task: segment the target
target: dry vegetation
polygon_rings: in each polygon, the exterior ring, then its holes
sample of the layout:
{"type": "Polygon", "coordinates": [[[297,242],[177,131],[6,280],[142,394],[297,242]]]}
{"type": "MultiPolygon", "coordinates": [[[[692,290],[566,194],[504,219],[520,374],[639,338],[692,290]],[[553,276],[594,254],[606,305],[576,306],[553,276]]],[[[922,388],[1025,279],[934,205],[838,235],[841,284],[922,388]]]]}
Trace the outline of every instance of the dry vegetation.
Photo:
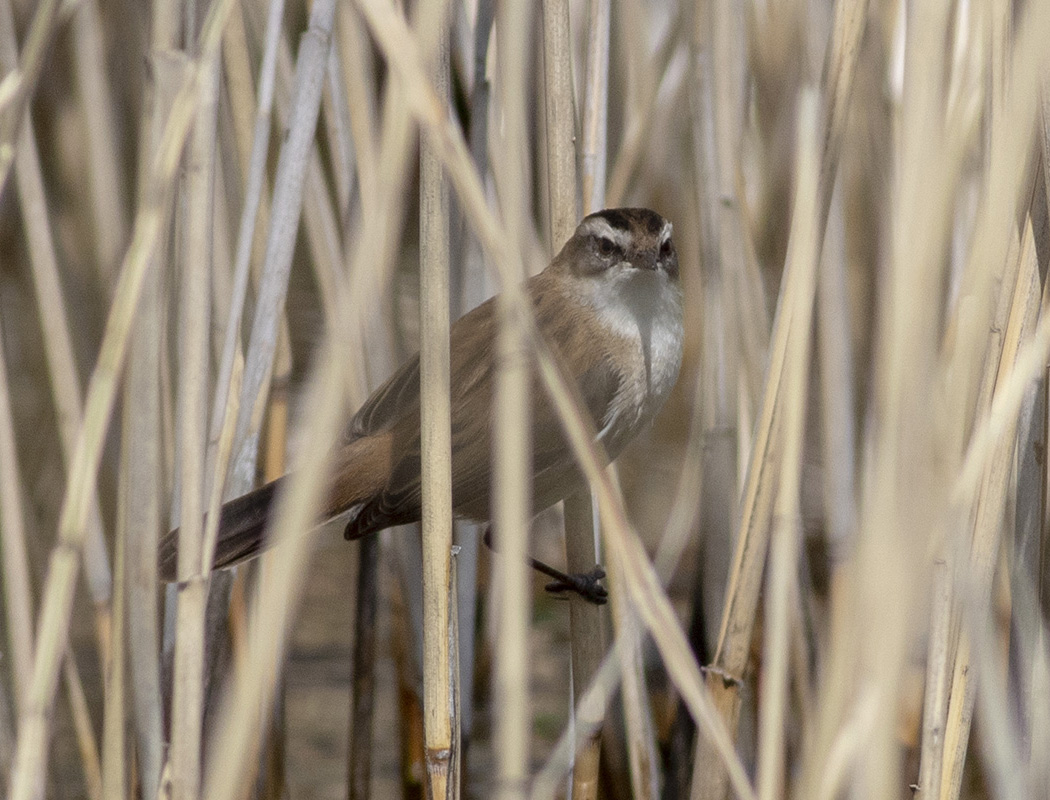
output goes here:
{"type": "Polygon", "coordinates": [[[1050,797],[1050,488],[1048,402],[1050,219],[1050,4],[1041,0],[547,0],[283,1],[0,0],[0,651],[0,769],[8,798],[422,797],[557,798],[614,798],[939,800],[1050,797]],[[674,221],[686,299],[686,361],[677,391],[653,431],[606,472],[552,355],[535,336],[518,281],[543,266],[588,210],[648,205],[674,221]],[[392,531],[359,546],[304,535],[323,488],[327,452],[351,409],[423,341],[428,514],[419,532],[392,531]],[[501,555],[479,550],[477,530],[451,523],[447,495],[447,308],[455,316],[502,288],[497,510],[501,555]],[[529,379],[553,397],[592,485],[593,499],[573,498],[563,513],[571,568],[606,564],[612,602],[604,608],[546,599],[519,555],[561,549],[548,513],[531,543],[522,469],[529,379]],[[274,530],[281,545],[235,575],[208,571],[218,503],[291,469],[274,530]],[[156,576],[157,537],[181,521],[179,583],[165,587],[156,576]],[[340,717],[332,748],[303,746],[325,740],[332,709],[340,717]],[[301,691],[321,652],[319,691],[301,691]],[[571,666],[576,712],[563,705],[571,666]]]}

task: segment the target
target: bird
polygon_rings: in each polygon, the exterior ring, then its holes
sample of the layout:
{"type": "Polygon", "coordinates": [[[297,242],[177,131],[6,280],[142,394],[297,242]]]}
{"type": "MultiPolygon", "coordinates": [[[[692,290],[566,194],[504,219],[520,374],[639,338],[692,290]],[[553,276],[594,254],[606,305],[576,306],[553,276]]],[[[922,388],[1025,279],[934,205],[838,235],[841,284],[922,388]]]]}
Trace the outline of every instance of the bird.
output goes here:
{"type": "MultiPolygon", "coordinates": [[[[651,424],[677,381],[682,358],[683,304],[677,252],[672,237],[672,223],[656,212],[642,207],[601,210],[586,216],[547,267],[524,283],[537,326],[574,380],[608,462],[613,461],[639,432],[651,424]]],[[[355,540],[393,526],[420,521],[421,514],[420,362],[418,352],[380,386],[351,418],[337,444],[319,524],[350,511],[344,536],[355,540]]],[[[451,471],[453,511],[457,517],[482,522],[490,519],[494,437],[492,407],[497,370],[497,298],[491,298],[460,318],[450,328],[451,471]]],[[[552,403],[537,380],[532,382],[531,493],[534,510],[539,513],[587,485],[552,403]]],[[[267,524],[285,475],[221,506],[214,568],[228,568],[253,557],[265,549],[267,524]]],[[[178,529],[163,536],[159,549],[160,576],[169,582],[176,579],[178,529]]]]}

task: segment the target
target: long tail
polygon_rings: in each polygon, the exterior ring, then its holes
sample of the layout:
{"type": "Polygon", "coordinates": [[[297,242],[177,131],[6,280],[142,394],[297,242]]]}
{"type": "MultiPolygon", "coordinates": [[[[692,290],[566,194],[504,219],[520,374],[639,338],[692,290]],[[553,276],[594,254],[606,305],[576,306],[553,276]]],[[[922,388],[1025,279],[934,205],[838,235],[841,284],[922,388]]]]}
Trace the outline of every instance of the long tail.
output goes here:
{"type": "MultiPolygon", "coordinates": [[[[221,509],[214,563],[216,569],[226,568],[253,557],[265,549],[264,535],[271,508],[283,478],[279,478],[263,486],[224,504],[221,509]]],[[[159,544],[158,562],[160,578],[166,582],[176,581],[177,575],[179,530],[175,529],[166,534],[159,544]]]]}

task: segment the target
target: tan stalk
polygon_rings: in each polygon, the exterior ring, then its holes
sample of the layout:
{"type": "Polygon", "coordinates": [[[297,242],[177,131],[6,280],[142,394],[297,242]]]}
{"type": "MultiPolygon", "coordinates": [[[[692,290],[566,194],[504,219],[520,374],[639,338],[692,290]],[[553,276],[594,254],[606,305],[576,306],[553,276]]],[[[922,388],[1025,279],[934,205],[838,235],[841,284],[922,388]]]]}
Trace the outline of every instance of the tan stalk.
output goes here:
{"type": "MultiPolygon", "coordinates": [[[[497,541],[498,625],[493,692],[495,703],[497,784],[494,796],[500,800],[525,798],[529,768],[530,739],[528,634],[531,607],[525,558],[531,514],[530,459],[530,432],[532,375],[526,333],[518,313],[523,304],[520,282],[528,275],[523,259],[527,211],[525,203],[526,181],[526,63],[531,27],[530,3],[518,1],[500,3],[496,15],[499,66],[499,108],[504,121],[501,144],[493,163],[501,209],[508,223],[505,231],[509,255],[508,279],[498,300],[497,369],[493,401],[493,425],[500,435],[493,437],[493,524],[497,541]]],[[[440,133],[425,128],[428,143],[440,155],[440,133]]],[[[553,219],[553,230],[563,230],[564,220],[553,219]]],[[[464,143],[463,151],[470,174],[474,174],[464,143]]],[[[567,112],[571,126],[571,105],[567,112]]]]}
{"type": "Polygon", "coordinates": [[[128,204],[125,198],[124,162],[120,159],[111,91],[107,83],[102,22],[96,0],[80,0],[73,18],[73,40],[76,65],[74,71],[85,121],[84,130],[88,150],[89,206],[93,219],[97,266],[104,283],[110,287],[116,278],[115,272],[128,239],[128,204]]]}
{"type": "MultiPolygon", "coordinates": [[[[126,507],[128,540],[126,557],[129,571],[127,594],[130,680],[132,689],[138,772],[143,794],[149,798],[157,795],[164,757],[160,643],[161,639],[157,562],[157,545],[166,498],[165,479],[173,473],[166,469],[162,436],[163,404],[161,378],[162,333],[166,320],[162,289],[168,261],[159,247],[146,268],[140,308],[128,356],[123,435],[130,463],[120,503],[126,507]]],[[[150,159],[159,149],[165,123],[172,108],[183,73],[170,58],[179,30],[177,2],[157,4],[152,17],[150,51],[153,78],[146,88],[143,116],[137,136],[141,144],[139,158],[139,194],[145,196],[150,159]]],[[[167,229],[159,235],[166,241],[167,229]]]]}
{"type": "MultiPolygon", "coordinates": [[[[989,611],[994,570],[998,559],[999,539],[1003,526],[1003,513],[1012,476],[1016,423],[1016,414],[988,459],[976,503],[973,538],[969,555],[961,554],[961,560],[969,565],[960,589],[964,613],[979,619],[989,611]]],[[[970,628],[963,631],[955,655],[944,737],[944,753],[939,797],[947,799],[959,797],[976,692],[972,661],[981,657],[973,655],[974,640],[970,628]]],[[[1040,302],[1034,241],[1031,225],[1027,225],[1019,259],[1020,272],[1017,279],[1009,319],[1005,330],[996,383],[997,390],[1003,386],[1017,366],[1021,346],[1031,337],[1040,302]]],[[[990,665],[993,659],[987,658],[984,663],[990,665]]]]}
{"type": "Polygon", "coordinates": [[[176,413],[181,462],[176,633],[172,697],[171,760],[171,788],[173,800],[189,800],[199,795],[201,780],[201,750],[205,692],[205,618],[208,590],[207,578],[202,562],[205,497],[205,463],[208,409],[210,304],[214,194],[214,156],[219,73],[217,60],[202,78],[201,101],[187,155],[184,186],[185,218],[179,301],[179,388],[176,413]]]}
{"type": "MultiPolygon", "coordinates": [[[[425,792],[431,799],[456,797],[458,753],[453,750],[454,713],[453,700],[458,676],[451,675],[450,660],[459,643],[450,643],[450,620],[456,607],[452,594],[452,533],[449,317],[449,197],[441,165],[424,135],[420,155],[420,340],[423,600],[423,680],[425,792]]],[[[448,98],[450,81],[450,37],[447,32],[450,4],[444,0],[420,6],[417,27],[433,25],[438,31],[436,48],[430,53],[429,72],[441,99],[448,98]]]]}
{"type": "Polygon", "coordinates": [[[770,550],[769,575],[765,599],[763,660],[764,666],[759,682],[762,701],[759,710],[759,734],[757,786],[760,800],[772,800],[783,795],[786,764],[785,738],[788,704],[790,629],[792,625],[790,603],[797,581],[801,536],[802,451],[804,442],[814,297],[819,257],[818,204],[819,159],[817,94],[814,89],[804,89],[799,100],[796,183],[785,281],[797,281],[798,288],[783,291],[795,301],[791,307],[783,305],[781,311],[790,318],[783,384],[783,447],[770,550]]]}
{"type": "MultiPolygon", "coordinates": [[[[102,786],[104,795],[111,798],[124,798],[128,796],[129,765],[130,761],[127,746],[127,717],[129,704],[126,697],[127,675],[128,630],[125,604],[127,596],[128,573],[127,554],[128,524],[126,506],[119,504],[117,513],[113,568],[114,580],[113,622],[111,629],[111,651],[105,677],[105,690],[103,716],[102,786]]],[[[124,459],[119,480],[120,488],[125,496],[129,470],[132,466],[131,459],[124,459]]],[[[72,655],[71,650],[65,659],[68,664],[72,655]]]]}
{"type": "MultiPolygon", "coordinates": [[[[545,79],[547,174],[552,251],[557,252],[573,232],[578,220],[575,130],[568,3],[563,0],[546,0],[543,9],[543,46],[545,79]]],[[[607,102],[607,68],[602,72],[601,48],[608,48],[608,16],[603,30],[592,23],[592,33],[602,44],[591,44],[596,56],[587,68],[587,97],[585,119],[589,124],[584,133],[584,172],[589,190],[585,195],[585,214],[599,210],[604,188],[605,107],[607,102]]],[[[569,604],[572,641],[572,675],[574,691],[580,694],[591,682],[604,654],[604,616],[599,608],[578,597],[570,597],[569,604]]],[[[589,491],[565,500],[565,524],[568,572],[582,574],[589,572],[599,561],[593,513],[589,491]]],[[[593,717],[602,715],[602,709],[579,705],[579,724],[595,731],[577,754],[573,774],[573,796],[586,800],[597,797],[601,728],[593,717]]]]}

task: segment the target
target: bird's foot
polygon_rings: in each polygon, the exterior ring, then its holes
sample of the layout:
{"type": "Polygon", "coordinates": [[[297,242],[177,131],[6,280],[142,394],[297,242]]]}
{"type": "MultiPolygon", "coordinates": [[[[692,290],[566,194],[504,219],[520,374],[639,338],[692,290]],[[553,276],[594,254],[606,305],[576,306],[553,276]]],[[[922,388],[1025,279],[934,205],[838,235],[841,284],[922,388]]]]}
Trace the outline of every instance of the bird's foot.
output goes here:
{"type": "Polygon", "coordinates": [[[566,574],[546,585],[546,591],[556,594],[567,592],[574,592],[589,602],[599,606],[607,603],[608,593],[605,587],[600,584],[601,580],[606,577],[606,572],[597,564],[594,569],[587,573],[580,573],[566,574]]]}

